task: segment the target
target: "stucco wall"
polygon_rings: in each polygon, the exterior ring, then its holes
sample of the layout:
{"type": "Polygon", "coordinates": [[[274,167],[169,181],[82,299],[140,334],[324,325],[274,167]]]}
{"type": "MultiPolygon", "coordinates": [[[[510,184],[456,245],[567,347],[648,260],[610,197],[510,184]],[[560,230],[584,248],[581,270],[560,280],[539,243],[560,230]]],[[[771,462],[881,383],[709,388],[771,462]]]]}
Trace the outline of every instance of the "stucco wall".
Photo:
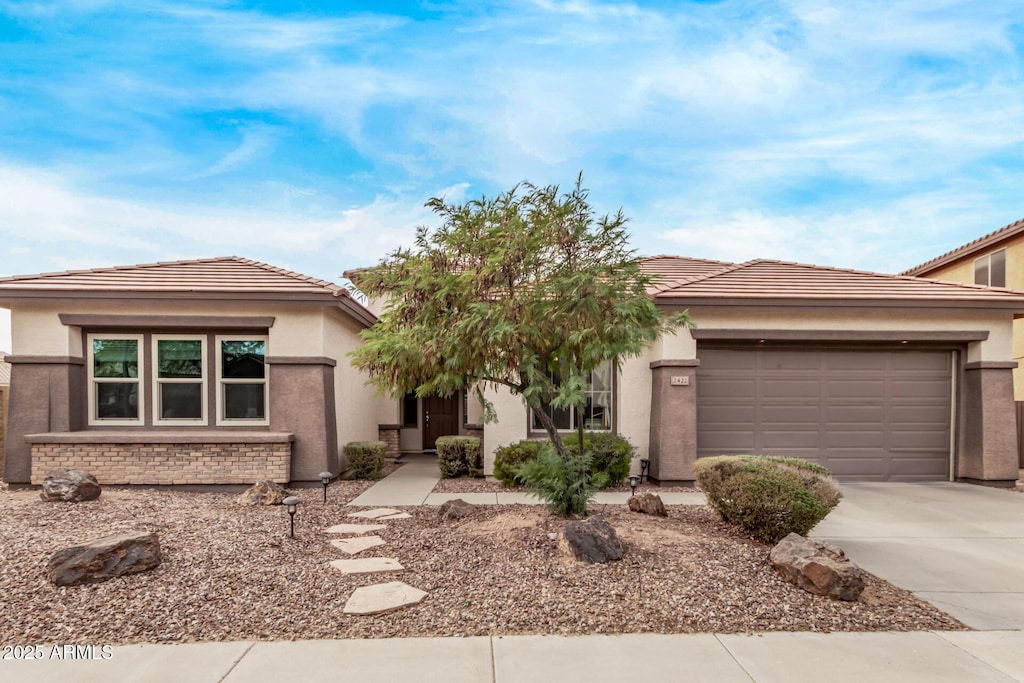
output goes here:
{"type": "Polygon", "coordinates": [[[339,448],[348,442],[378,440],[378,424],[394,424],[399,421],[398,402],[385,396],[377,396],[374,388],[365,384],[367,376],[352,366],[348,353],[356,349],[361,343],[358,333],[362,328],[340,311],[323,309],[323,342],[328,356],[338,361],[335,370],[335,393],[339,448]]]}
{"type": "MultiPolygon", "coordinates": [[[[1006,287],[1024,292],[1024,235],[1009,242],[970,256],[927,273],[924,277],[931,279],[970,284],[974,284],[974,263],[975,259],[1005,247],[1007,251],[1006,268],[1006,287]]],[[[1018,320],[1013,322],[1013,335],[1012,360],[1018,362],[1019,367],[1013,371],[1014,397],[1016,401],[1024,401],[1024,320],[1018,320]]]]}

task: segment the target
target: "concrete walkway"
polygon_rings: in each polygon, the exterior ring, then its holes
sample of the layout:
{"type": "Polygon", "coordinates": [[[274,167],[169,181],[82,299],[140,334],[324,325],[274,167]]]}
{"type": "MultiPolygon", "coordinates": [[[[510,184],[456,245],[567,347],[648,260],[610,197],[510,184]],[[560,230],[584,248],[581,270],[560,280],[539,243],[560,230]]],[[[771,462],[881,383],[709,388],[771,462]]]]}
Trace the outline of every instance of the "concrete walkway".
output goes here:
{"type": "MultiPolygon", "coordinates": [[[[540,504],[539,500],[531,494],[515,491],[502,491],[490,493],[431,493],[440,479],[436,458],[432,456],[405,456],[406,463],[353,500],[347,505],[372,507],[383,506],[404,506],[439,505],[448,500],[460,498],[471,504],[540,504]]],[[[657,492],[666,505],[681,505],[686,504],[701,505],[705,503],[704,494],[697,492],[657,492]]],[[[627,492],[597,492],[594,503],[601,504],[626,504],[631,494],[627,492]]]]}
{"type": "Polygon", "coordinates": [[[914,484],[880,483],[846,483],[842,486],[844,497],[838,507],[810,534],[838,545],[862,568],[924,599],[975,629],[1024,629],[1024,494],[965,484],[938,482],[914,484]]]}
{"type": "Polygon", "coordinates": [[[107,660],[0,661],[0,680],[31,683],[75,681],[79,683],[144,682],[237,683],[274,680],[317,682],[350,681],[371,683],[405,681],[449,683],[532,683],[555,680],[561,683],[619,683],[641,679],[659,681],[707,681],[717,683],[791,683],[828,681],[832,683],[896,682],[907,683],[1024,681],[1024,632],[980,632],[852,633],[773,633],[760,635],[658,634],[570,637],[526,636],[274,642],[241,642],[113,647],[107,660]]]}

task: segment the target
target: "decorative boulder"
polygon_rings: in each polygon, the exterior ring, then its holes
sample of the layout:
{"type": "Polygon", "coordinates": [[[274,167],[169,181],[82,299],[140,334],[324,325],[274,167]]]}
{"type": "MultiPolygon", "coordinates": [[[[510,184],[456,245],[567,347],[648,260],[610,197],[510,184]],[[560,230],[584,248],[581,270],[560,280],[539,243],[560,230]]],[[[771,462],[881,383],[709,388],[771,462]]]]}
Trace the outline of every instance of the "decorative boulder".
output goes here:
{"type": "Polygon", "coordinates": [[[815,541],[791,532],[773,548],[770,554],[770,561],[784,579],[812,593],[846,601],[856,601],[865,587],[862,571],[847,558],[842,550],[828,544],[815,541]]]}
{"type": "Polygon", "coordinates": [[[41,498],[45,501],[79,502],[98,499],[101,494],[101,488],[95,477],[91,474],[82,470],[63,468],[55,468],[48,473],[42,484],[41,498]]]}
{"type": "Polygon", "coordinates": [[[84,544],[59,550],[49,559],[48,572],[50,580],[58,586],[68,586],[105,581],[116,577],[146,571],[157,567],[161,561],[160,547],[157,534],[146,532],[133,532],[95,539],[84,544]]]}
{"type": "Polygon", "coordinates": [[[238,504],[243,505],[281,505],[287,495],[286,490],[279,484],[266,480],[260,480],[238,497],[238,504]]]}
{"type": "Polygon", "coordinates": [[[614,560],[620,560],[623,556],[623,548],[613,527],[604,518],[602,514],[584,520],[571,522],[565,526],[560,540],[563,550],[578,560],[590,563],[603,563],[614,560]]]}
{"type": "Polygon", "coordinates": [[[659,495],[649,493],[644,493],[631,497],[628,501],[628,506],[631,511],[662,517],[667,517],[667,512],[664,504],[659,495]]]}
{"type": "Polygon", "coordinates": [[[454,499],[445,502],[440,505],[438,513],[442,520],[459,519],[470,515],[476,510],[475,506],[461,499],[454,499]]]}

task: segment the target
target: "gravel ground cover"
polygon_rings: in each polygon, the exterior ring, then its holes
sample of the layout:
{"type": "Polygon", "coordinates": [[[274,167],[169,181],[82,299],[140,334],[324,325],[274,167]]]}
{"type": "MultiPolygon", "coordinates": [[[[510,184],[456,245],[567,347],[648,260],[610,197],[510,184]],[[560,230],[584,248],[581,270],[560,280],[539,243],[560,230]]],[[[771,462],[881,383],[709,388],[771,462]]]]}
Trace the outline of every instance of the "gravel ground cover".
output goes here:
{"type": "Polygon", "coordinates": [[[328,561],[346,556],[330,546],[323,528],[351,520],[344,505],[373,482],[334,482],[324,506],[321,489],[301,489],[295,539],[288,537],[288,519],[283,507],[240,507],[234,494],[106,488],[98,501],[75,504],[42,502],[36,490],[0,490],[0,596],[0,642],[15,645],[64,643],[105,644],[243,640],[649,632],[720,632],[963,629],[959,622],[905,592],[871,576],[864,601],[849,604],[813,596],[780,580],[768,562],[768,547],[737,534],[705,507],[671,506],[668,519],[629,513],[625,506],[593,506],[592,513],[604,513],[627,545],[624,560],[604,565],[582,565],[564,556],[553,537],[565,523],[537,506],[482,506],[466,519],[443,521],[431,507],[406,508],[413,518],[391,521],[379,534],[387,544],[357,556],[393,556],[406,567],[401,573],[347,576],[329,567],[328,561]],[[154,571],[91,585],[57,588],[45,576],[47,560],[55,550],[100,536],[134,530],[158,531],[165,561],[154,571]],[[422,603],[382,616],[343,615],[343,605],[356,587],[398,579],[430,593],[422,603]]]}

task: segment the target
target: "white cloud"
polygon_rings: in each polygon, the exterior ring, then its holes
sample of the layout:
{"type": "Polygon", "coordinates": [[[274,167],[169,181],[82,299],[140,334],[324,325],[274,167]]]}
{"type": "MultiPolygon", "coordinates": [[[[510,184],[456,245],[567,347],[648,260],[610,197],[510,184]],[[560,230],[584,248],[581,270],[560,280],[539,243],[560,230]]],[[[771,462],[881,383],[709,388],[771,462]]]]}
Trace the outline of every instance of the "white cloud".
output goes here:
{"type": "MultiPolygon", "coordinates": [[[[318,197],[287,186],[268,187],[283,196],[280,204],[267,195],[262,206],[228,207],[210,205],[150,202],[99,195],[84,191],[50,171],[0,165],[0,229],[9,237],[17,237],[21,244],[0,258],[0,272],[19,273],[94,267],[131,262],[224,255],[258,256],[279,265],[287,258],[318,265],[321,259],[335,259],[337,272],[351,266],[373,262],[398,246],[411,246],[418,225],[437,223],[420,195],[379,196],[367,204],[347,208],[319,206],[305,210],[280,208],[302,197],[316,201],[318,197]]],[[[432,193],[460,202],[468,185],[458,184],[432,193]]],[[[335,275],[319,275],[332,279],[335,275]]]]}
{"type": "Polygon", "coordinates": [[[270,150],[276,142],[276,137],[270,128],[263,126],[249,126],[242,129],[242,141],[239,146],[227,153],[209,167],[195,176],[199,178],[210,177],[235,170],[243,166],[251,160],[270,150]]]}

